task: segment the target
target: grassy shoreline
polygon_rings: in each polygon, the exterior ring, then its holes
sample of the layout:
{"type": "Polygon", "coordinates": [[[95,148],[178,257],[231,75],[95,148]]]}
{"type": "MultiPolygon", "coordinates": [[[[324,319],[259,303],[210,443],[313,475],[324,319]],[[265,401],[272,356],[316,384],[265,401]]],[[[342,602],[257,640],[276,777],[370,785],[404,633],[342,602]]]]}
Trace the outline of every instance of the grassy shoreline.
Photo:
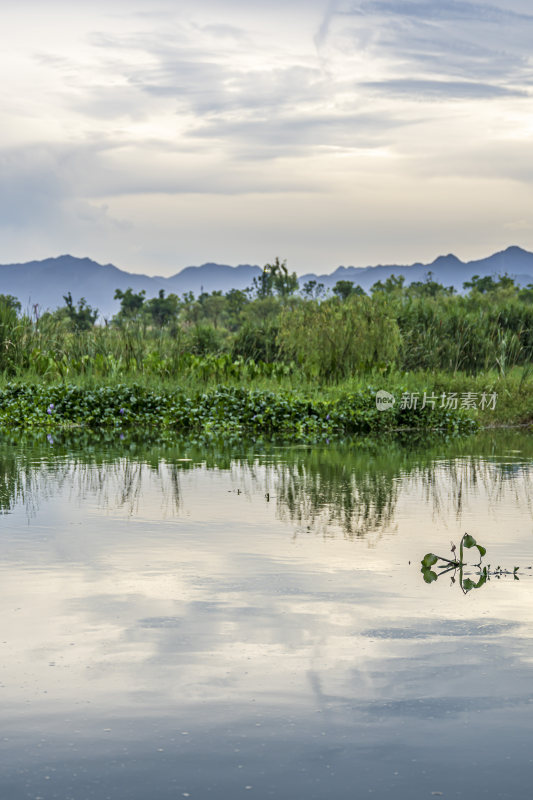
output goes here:
{"type": "Polygon", "coordinates": [[[466,435],[480,429],[509,426],[529,426],[533,424],[532,379],[525,371],[518,369],[504,377],[491,374],[475,376],[423,373],[376,375],[335,384],[323,385],[303,381],[263,379],[251,382],[247,388],[229,381],[223,384],[181,383],[175,380],[117,381],[30,382],[20,380],[0,383],[0,432],[26,431],[43,432],[82,428],[120,433],[142,428],[150,435],[169,440],[178,435],[192,436],[202,440],[246,438],[311,443],[368,435],[383,436],[410,431],[433,432],[448,435],[466,435]],[[488,398],[496,393],[495,408],[460,408],[465,395],[488,398]],[[390,392],[396,401],[392,408],[380,411],[376,406],[376,392],[381,389],[390,392]],[[457,408],[445,406],[453,392],[457,408]],[[402,408],[402,398],[410,397],[410,407],[402,408]],[[432,400],[423,408],[424,394],[432,400]]]}

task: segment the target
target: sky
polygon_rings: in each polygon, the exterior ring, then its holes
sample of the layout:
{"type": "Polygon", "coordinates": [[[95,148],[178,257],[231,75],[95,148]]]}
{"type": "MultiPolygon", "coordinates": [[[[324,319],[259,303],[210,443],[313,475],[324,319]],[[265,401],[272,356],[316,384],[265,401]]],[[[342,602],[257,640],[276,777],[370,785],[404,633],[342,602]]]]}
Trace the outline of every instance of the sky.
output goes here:
{"type": "Polygon", "coordinates": [[[173,0],[6,1],[0,11],[2,45],[0,49],[0,263],[21,262],[69,253],[152,275],[171,275],[184,267],[208,262],[264,264],[280,257],[297,273],[332,271],[338,266],[425,262],[452,251],[464,260],[483,257],[514,243],[533,251],[533,55],[533,11],[524,0],[488,3],[457,0],[173,0]]]}

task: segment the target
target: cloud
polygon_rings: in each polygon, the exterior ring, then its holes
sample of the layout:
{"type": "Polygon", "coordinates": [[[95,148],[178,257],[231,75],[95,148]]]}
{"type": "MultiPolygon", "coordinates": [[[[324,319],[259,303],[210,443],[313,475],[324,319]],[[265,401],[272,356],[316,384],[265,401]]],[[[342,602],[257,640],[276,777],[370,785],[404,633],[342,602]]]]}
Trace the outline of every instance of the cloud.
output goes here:
{"type": "MultiPolygon", "coordinates": [[[[193,45],[196,28],[182,29],[177,37],[151,35],[140,40],[135,37],[122,43],[122,47],[134,49],[143,53],[145,58],[125,59],[121,65],[117,65],[118,77],[125,83],[153,96],[185,102],[193,113],[200,115],[224,111],[247,110],[251,108],[284,106],[293,107],[295,103],[324,101],[327,97],[328,86],[319,65],[295,62],[281,63],[278,58],[264,64],[258,53],[258,63],[251,65],[234,51],[235,45],[218,47],[218,42],[205,41],[205,47],[193,45]]],[[[113,46],[106,38],[105,47],[113,46]]]]}
{"type": "Polygon", "coordinates": [[[39,227],[58,230],[69,224],[78,227],[124,226],[124,222],[110,218],[105,205],[94,191],[102,172],[102,156],[113,148],[113,142],[87,142],[77,145],[53,145],[45,143],[17,148],[5,148],[0,151],[0,171],[2,175],[0,186],[0,227],[24,230],[39,227]]]}
{"type": "Polygon", "coordinates": [[[463,2],[446,2],[439,6],[426,2],[389,2],[382,0],[349,4],[331,0],[326,7],[314,41],[327,52],[325,60],[284,53],[275,46],[270,54],[264,53],[264,42],[256,43],[249,29],[213,19],[209,23],[179,19],[145,31],[103,32],[89,36],[91,45],[101,51],[101,77],[97,74],[92,85],[85,83],[66,100],[72,110],[96,120],[128,119],[140,123],[163,118],[170,129],[170,116],[178,117],[176,147],[200,154],[208,141],[217,142],[226,160],[250,162],[297,155],[301,158],[329,147],[349,150],[395,147],[398,130],[421,117],[416,109],[385,108],[379,100],[413,99],[420,102],[473,100],[480,101],[529,97],[522,81],[516,86],[511,79],[523,71],[526,55],[518,52],[511,56],[465,34],[465,25],[457,26],[457,21],[482,23],[499,29],[502,19],[529,23],[530,16],[485,5],[463,2]],[[351,64],[350,58],[360,44],[365,61],[363,71],[351,64]]]}
{"type": "Polygon", "coordinates": [[[499,98],[503,96],[518,97],[529,97],[528,92],[485,83],[477,83],[466,81],[422,80],[417,79],[391,79],[380,81],[371,81],[361,82],[361,86],[391,95],[405,95],[422,99],[433,98],[444,98],[467,99],[480,98],[484,99],[499,98]]]}
{"type": "MultiPolygon", "coordinates": [[[[118,35],[116,52],[125,54],[114,66],[116,75],[112,85],[87,87],[73,103],[77,110],[102,119],[125,116],[140,119],[144,110],[144,115],[172,114],[180,118],[179,145],[199,154],[207,140],[218,142],[228,161],[250,162],[290,156],[304,157],[310,153],[327,148],[357,149],[381,147],[392,142],[391,131],[407,122],[398,115],[365,108],[358,88],[338,76],[328,73],[317,58],[282,57],[277,49],[268,57],[257,47],[257,60],[250,65],[248,52],[236,51],[233,43],[229,49],[217,40],[245,36],[240,30],[180,23],[174,32],[118,35]]],[[[106,51],[115,48],[109,35],[91,36],[92,43],[106,51]]]]}
{"type": "MultiPolygon", "coordinates": [[[[260,51],[257,62],[247,66],[249,55],[236,54],[234,59],[224,45],[220,48],[212,42],[212,26],[201,27],[189,24],[178,26],[176,34],[150,32],[143,36],[135,34],[119,36],[116,50],[109,35],[92,36],[90,41],[105,52],[115,51],[115,63],[102,56],[108,75],[108,84],[97,75],[93,85],[83,86],[69,100],[71,109],[99,120],[128,118],[142,122],[164,117],[167,128],[179,128],[176,147],[199,153],[203,151],[206,140],[216,141],[222,146],[226,159],[250,162],[296,155],[301,158],[313,150],[330,147],[353,148],[379,147],[390,139],[389,131],[404,122],[395,115],[360,108],[354,88],[340,84],[337,78],[328,74],[316,59],[281,59],[277,53],[268,62],[260,51]],[[200,47],[197,39],[198,31],[202,37],[209,27],[209,47],[200,47]],[[336,99],[339,88],[346,94],[341,104],[336,99]],[[170,123],[170,115],[180,121],[170,123]]],[[[215,36],[220,39],[220,31],[216,25],[215,36]]],[[[231,36],[240,34],[230,29],[231,36]]]]}
{"type": "Polygon", "coordinates": [[[229,148],[249,158],[278,158],[284,156],[304,158],[313,152],[324,151],[330,148],[338,148],[347,150],[377,148],[389,144],[393,138],[391,131],[406,122],[389,115],[375,113],[343,114],[309,114],[277,115],[270,118],[264,117],[231,121],[221,118],[208,119],[189,133],[201,138],[208,137],[227,141],[229,148]]]}
{"type": "MultiPolygon", "coordinates": [[[[231,0],[223,7],[214,0],[158,0],[149,12],[142,1],[96,0],[97,9],[84,3],[67,15],[60,0],[52,0],[55,18],[34,6],[40,24],[28,30],[23,10],[9,9],[2,59],[6,76],[0,144],[0,209],[4,228],[57,238],[59,253],[76,237],[90,242],[89,231],[102,249],[107,230],[115,242],[114,259],[127,261],[134,236],[121,240],[126,225],[138,228],[137,247],[153,251],[150,238],[161,244],[161,265],[172,259],[176,214],[187,220],[179,237],[190,261],[252,259],[266,219],[291,256],[301,250],[300,263],[371,262],[384,259],[382,230],[392,230],[398,242],[407,223],[396,207],[407,195],[415,206],[433,179],[466,182],[483,204],[486,180],[518,193],[516,202],[501,211],[501,224],[528,218],[524,198],[532,179],[527,145],[529,138],[530,47],[533,18],[524,0],[493,3],[421,0],[295,0],[288,5],[276,0],[267,5],[231,0]],[[208,255],[195,230],[206,223],[213,231],[224,209],[232,208],[223,230],[233,225],[231,237],[222,230],[208,255]],[[313,230],[307,237],[283,226],[295,211],[296,204],[312,210],[313,230]],[[365,234],[380,252],[359,251],[365,234]],[[353,218],[365,220],[365,231],[353,234],[353,218]],[[323,236],[322,252],[307,242],[323,236]]],[[[456,198],[435,197],[440,215],[455,221],[456,198]]],[[[421,257],[410,245],[394,255],[394,260],[421,257]]],[[[423,215],[419,224],[434,237],[433,221],[423,215]]]]}
{"type": "Polygon", "coordinates": [[[141,143],[125,138],[80,141],[67,146],[44,143],[0,150],[0,169],[2,176],[0,187],[0,228],[10,228],[21,231],[41,228],[56,232],[68,226],[73,230],[115,230],[130,226],[123,217],[111,214],[107,206],[111,198],[134,196],[147,198],[168,195],[225,195],[315,193],[323,188],[323,179],[304,170],[274,171],[256,159],[246,163],[228,159],[222,161],[200,142],[193,151],[183,152],[179,145],[146,140],[141,143]]]}
{"type": "Polygon", "coordinates": [[[530,44],[533,31],[533,15],[518,12],[506,7],[481,3],[448,1],[440,2],[373,0],[374,2],[340,3],[328,19],[328,37],[323,46],[348,52],[347,47],[363,49],[368,58],[376,59],[378,68],[401,73],[402,77],[421,78],[420,74],[412,71],[423,69],[427,74],[422,77],[437,77],[441,80],[448,76],[461,76],[471,81],[481,80],[490,75],[504,85],[508,82],[530,80],[529,62],[530,44]]]}
{"type": "Polygon", "coordinates": [[[180,22],[172,32],[150,31],[145,34],[128,34],[111,36],[108,32],[90,36],[91,45],[100,51],[101,70],[78,88],[67,102],[78,111],[100,118],[128,116],[138,118],[145,114],[171,113],[198,123],[217,115],[226,115],[234,120],[238,114],[242,120],[257,112],[275,114],[287,108],[296,113],[300,109],[325,104],[331,94],[331,85],[316,59],[285,58],[279,51],[270,56],[254,41],[243,43],[248,34],[231,26],[185,24],[180,22]]]}
{"type": "Polygon", "coordinates": [[[200,26],[200,30],[202,30],[209,34],[219,38],[237,41],[241,43],[247,40],[248,36],[244,30],[235,26],[224,24],[212,24],[200,26]]]}
{"type": "Polygon", "coordinates": [[[325,13],[321,21],[314,38],[315,44],[319,49],[328,38],[330,24],[335,14],[340,0],[330,0],[325,13]]]}
{"type": "Polygon", "coordinates": [[[425,20],[431,20],[488,22],[497,24],[510,21],[525,22],[533,22],[533,15],[518,12],[491,4],[475,2],[461,2],[461,0],[440,0],[437,4],[432,0],[374,0],[370,2],[366,1],[353,4],[345,13],[373,14],[378,10],[380,14],[425,20]]]}
{"type": "Polygon", "coordinates": [[[522,184],[529,189],[533,184],[533,166],[530,155],[531,149],[530,142],[526,140],[510,141],[504,138],[498,141],[484,139],[479,131],[479,136],[463,142],[456,143],[444,148],[437,143],[423,154],[417,151],[416,143],[409,152],[407,146],[402,152],[410,154],[412,173],[423,176],[434,175],[459,177],[465,180],[495,180],[522,184]]]}

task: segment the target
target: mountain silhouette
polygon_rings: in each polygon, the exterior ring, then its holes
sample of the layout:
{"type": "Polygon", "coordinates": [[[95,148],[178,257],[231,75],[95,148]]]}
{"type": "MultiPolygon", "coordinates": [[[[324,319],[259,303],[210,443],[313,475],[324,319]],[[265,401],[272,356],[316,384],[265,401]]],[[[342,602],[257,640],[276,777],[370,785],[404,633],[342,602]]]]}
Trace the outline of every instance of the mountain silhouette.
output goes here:
{"type": "MultiPolygon", "coordinates": [[[[0,266],[0,293],[16,296],[25,310],[31,310],[36,303],[42,311],[64,305],[63,296],[70,291],[75,301],[84,296],[91,307],[99,309],[100,319],[109,318],[119,309],[119,303],[112,298],[117,288],[124,291],[130,286],[135,293],[144,290],[148,298],[157,295],[161,289],[181,295],[191,290],[196,296],[202,291],[242,289],[252,285],[253,279],[262,272],[258,265],[240,265],[236,267],[213,263],[187,267],[169,278],[156,277],[124,271],[111,264],[102,265],[89,258],[80,258],[70,255],[62,255],[56,258],[0,266]]],[[[470,280],[473,275],[492,276],[507,273],[521,285],[533,284],[533,254],[515,245],[484,259],[464,262],[452,254],[442,255],[429,264],[417,263],[410,265],[382,265],[362,267],[341,266],[331,273],[317,275],[311,272],[298,278],[301,286],[310,279],[320,282],[332,289],[338,280],[350,280],[367,291],[378,280],[384,280],[391,275],[404,276],[406,284],[416,281],[424,281],[431,272],[434,280],[462,291],[463,282],[470,280]]]]}
{"type": "Polygon", "coordinates": [[[91,307],[100,309],[99,319],[109,318],[119,310],[120,304],[113,299],[116,288],[124,291],[129,287],[136,292],[145,291],[147,298],[156,296],[162,288],[167,294],[174,293],[181,295],[191,290],[196,296],[202,291],[221,290],[225,292],[233,288],[243,289],[252,284],[253,278],[262,272],[258,266],[242,265],[235,268],[227,265],[209,263],[196,267],[188,267],[170,278],[148,276],[124,271],[111,264],[102,265],[88,258],[79,258],[69,255],[63,255],[58,257],[24,263],[0,266],[0,293],[17,296],[23,308],[31,311],[34,305],[38,304],[40,312],[64,305],[63,296],[70,291],[74,300],[84,297],[91,307]]]}
{"type": "Polygon", "coordinates": [[[300,277],[300,283],[316,278],[326,286],[333,287],[337,280],[348,280],[360,285],[366,292],[378,280],[384,281],[392,275],[404,276],[406,285],[416,281],[424,281],[430,272],[433,279],[447,286],[453,286],[459,292],[463,291],[463,283],[470,280],[473,275],[486,276],[494,276],[507,273],[514,278],[519,285],[526,285],[533,282],[533,254],[516,246],[511,246],[505,250],[494,254],[484,259],[464,262],[452,254],[437,257],[433,262],[426,264],[418,262],[409,266],[391,265],[383,265],[363,267],[340,267],[330,274],[317,276],[311,274],[300,277]]]}

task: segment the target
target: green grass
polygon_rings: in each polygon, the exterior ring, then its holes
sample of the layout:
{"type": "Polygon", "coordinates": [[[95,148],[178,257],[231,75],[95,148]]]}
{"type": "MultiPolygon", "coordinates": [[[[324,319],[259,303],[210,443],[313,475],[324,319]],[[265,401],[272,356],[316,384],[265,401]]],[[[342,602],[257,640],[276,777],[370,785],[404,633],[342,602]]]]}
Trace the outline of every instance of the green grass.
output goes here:
{"type": "Polygon", "coordinates": [[[365,435],[384,436],[400,431],[436,432],[447,435],[467,434],[477,429],[508,425],[533,425],[533,374],[528,367],[516,367],[503,376],[494,371],[472,377],[461,373],[378,371],[335,383],[314,382],[296,370],[277,370],[272,376],[258,375],[248,380],[242,380],[242,365],[223,382],[214,381],[207,370],[187,370],[178,378],[146,372],[132,376],[119,372],[104,379],[87,371],[64,380],[36,375],[30,370],[12,380],[0,376],[0,429],[4,434],[17,430],[53,432],[73,428],[114,432],[143,428],[148,436],[169,440],[179,435],[194,437],[200,442],[220,438],[235,442],[244,437],[255,440],[314,443],[365,435]],[[461,409],[462,395],[468,392],[476,394],[479,403],[482,394],[498,394],[495,409],[461,409]],[[380,388],[395,395],[396,403],[392,409],[381,411],[376,408],[375,395],[380,388]],[[406,393],[418,396],[417,408],[401,408],[401,397],[406,393]],[[457,409],[443,407],[441,396],[458,395],[457,409]],[[438,398],[434,408],[421,408],[424,394],[438,398]]]}
{"type": "Polygon", "coordinates": [[[170,393],[177,392],[192,396],[198,393],[211,392],[221,385],[232,388],[244,388],[260,392],[287,393],[315,402],[337,402],[349,395],[367,391],[370,386],[373,390],[384,389],[394,394],[398,402],[403,392],[419,393],[421,399],[425,391],[429,395],[456,392],[459,396],[467,392],[490,394],[496,392],[498,397],[495,409],[472,413],[482,427],[494,425],[512,425],[533,423],[533,371],[525,367],[516,367],[503,377],[494,371],[474,376],[441,372],[377,372],[355,377],[336,383],[325,383],[310,379],[298,372],[275,378],[269,377],[258,377],[244,380],[238,376],[220,381],[207,376],[204,380],[196,373],[188,371],[178,377],[162,376],[145,373],[131,375],[121,373],[103,378],[90,373],[70,376],[64,381],[35,374],[30,370],[14,378],[0,375],[0,389],[13,385],[47,387],[76,386],[89,392],[103,387],[138,386],[147,391],[170,393]]]}

